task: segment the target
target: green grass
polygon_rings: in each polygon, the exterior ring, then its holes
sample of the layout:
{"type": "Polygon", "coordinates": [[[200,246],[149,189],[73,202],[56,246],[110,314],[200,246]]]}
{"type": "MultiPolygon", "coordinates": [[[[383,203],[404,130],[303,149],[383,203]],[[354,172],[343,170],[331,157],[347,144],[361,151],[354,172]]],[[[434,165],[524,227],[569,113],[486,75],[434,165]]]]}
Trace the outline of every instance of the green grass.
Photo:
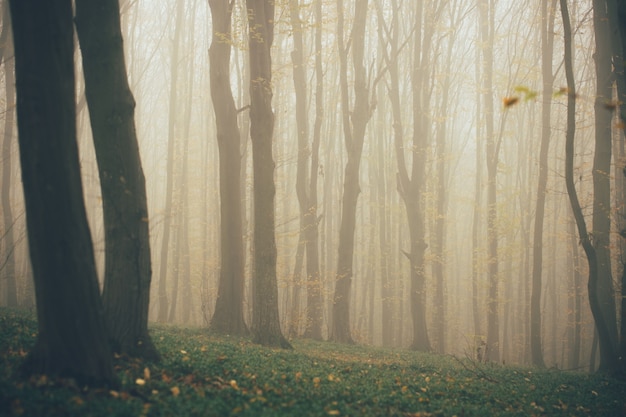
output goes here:
{"type": "Polygon", "coordinates": [[[494,365],[477,365],[469,361],[402,350],[395,350],[295,340],[293,352],[264,348],[243,339],[208,335],[204,329],[154,326],[151,334],[164,358],[157,364],[122,358],[116,359],[116,370],[122,385],[117,390],[99,389],[78,386],[71,380],[55,380],[41,376],[25,380],[15,379],[16,370],[35,339],[36,324],[32,315],[0,309],[0,416],[297,416],[498,416],[626,416],[626,383],[606,376],[494,365]]]}

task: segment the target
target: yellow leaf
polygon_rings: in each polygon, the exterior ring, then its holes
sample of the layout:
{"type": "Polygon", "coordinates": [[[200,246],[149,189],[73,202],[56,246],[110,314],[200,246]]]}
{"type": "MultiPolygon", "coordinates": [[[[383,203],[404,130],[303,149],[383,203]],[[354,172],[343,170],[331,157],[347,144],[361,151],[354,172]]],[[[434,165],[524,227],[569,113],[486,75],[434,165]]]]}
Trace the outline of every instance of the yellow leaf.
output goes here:
{"type": "Polygon", "coordinates": [[[180,393],[180,389],[176,386],[175,386],[170,389],[170,390],[173,396],[175,397],[179,395],[180,393]]]}
{"type": "Polygon", "coordinates": [[[340,415],[340,411],[338,410],[329,410],[328,413],[328,415],[340,415]]]}
{"type": "Polygon", "coordinates": [[[119,393],[119,392],[114,390],[110,390],[109,393],[113,398],[118,398],[120,394],[119,393]]]}
{"type": "Polygon", "coordinates": [[[319,377],[314,377],[313,380],[313,382],[316,387],[319,386],[320,382],[321,381],[319,377]]]}
{"type": "Polygon", "coordinates": [[[143,372],[144,374],[144,378],[145,380],[149,380],[151,376],[151,375],[150,371],[148,367],[145,367],[143,372]]]}
{"type": "Polygon", "coordinates": [[[236,390],[239,390],[239,388],[237,384],[237,381],[235,380],[230,380],[230,382],[229,382],[231,387],[236,390]]]}
{"type": "Polygon", "coordinates": [[[505,97],[502,99],[504,107],[507,108],[512,106],[518,102],[519,101],[519,97],[515,96],[511,96],[509,97],[505,97]]]}
{"type": "Polygon", "coordinates": [[[136,385],[142,386],[145,385],[146,381],[145,380],[141,378],[137,378],[135,381],[136,385]]]}

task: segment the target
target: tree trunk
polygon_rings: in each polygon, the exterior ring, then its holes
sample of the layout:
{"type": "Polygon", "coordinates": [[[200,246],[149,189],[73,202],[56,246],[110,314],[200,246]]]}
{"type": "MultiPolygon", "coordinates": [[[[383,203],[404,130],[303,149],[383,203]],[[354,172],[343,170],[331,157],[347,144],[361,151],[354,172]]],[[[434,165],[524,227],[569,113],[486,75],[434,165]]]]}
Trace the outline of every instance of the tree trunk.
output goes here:
{"type": "Polygon", "coordinates": [[[564,29],[564,52],[565,56],[564,63],[567,81],[568,100],[567,113],[565,176],[567,191],[577,227],[580,241],[588,262],[588,294],[590,306],[600,341],[601,357],[600,371],[608,371],[615,368],[616,356],[611,340],[609,327],[605,319],[600,301],[598,297],[598,263],[596,251],[587,229],[583,213],[577,195],[574,182],[573,171],[575,120],[576,95],[573,72],[572,55],[572,37],[567,4],[567,0],[560,0],[564,29]]]}
{"type": "Polygon", "coordinates": [[[593,0],[593,17],[595,37],[595,49],[594,58],[597,83],[594,104],[595,126],[595,146],[592,172],[594,193],[592,222],[593,226],[592,235],[598,263],[597,292],[601,311],[609,333],[607,341],[599,330],[600,353],[601,351],[599,369],[604,370],[612,370],[614,358],[609,357],[611,351],[617,349],[618,341],[614,292],[612,276],[610,239],[611,223],[611,180],[610,176],[612,151],[611,137],[612,112],[605,108],[612,98],[613,79],[611,53],[611,41],[605,0],[593,0]],[[611,343],[610,350],[605,344],[611,343]]]}
{"type": "Polygon", "coordinates": [[[483,68],[482,79],[483,102],[485,119],[487,182],[487,230],[488,252],[488,286],[487,309],[487,334],[486,359],[497,363],[500,359],[499,332],[499,298],[498,247],[497,202],[497,184],[498,148],[494,134],[494,115],[492,91],[493,87],[493,71],[494,13],[493,6],[489,1],[483,0],[479,4],[482,51],[482,64],[483,68]]]}
{"type": "Polygon", "coordinates": [[[343,0],[337,0],[338,14],[339,14],[337,30],[339,46],[341,79],[343,126],[345,143],[348,157],[345,169],[344,179],[336,277],[333,301],[332,330],[332,340],[341,343],[354,343],[350,332],[350,296],[353,273],[354,239],[358,198],[360,192],[359,173],[366,126],[371,116],[371,109],[369,101],[369,92],[363,60],[368,0],[357,0],[355,4],[354,21],[352,31],[352,53],[354,73],[354,89],[355,99],[354,109],[350,113],[349,104],[347,74],[347,57],[348,51],[343,41],[343,0]]]}
{"type": "Polygon", "coordinates": [[[105,278],[102,296],[109,334],[115,351],[154,360],[158,359],[159,355],[148,334],[148,313],[152,272],[151,267],[148,214],[145,181],[139,151],[134,120],[135,101],[128,85],[120,24],[119,6],[117,0],[76,0],[76,26],[82,53],[86,96],[89,110],[101,186],[105,232],[105,278]]]}
{"type": "Polygon", "coordinates": [[[1,203],[3,215],[4,235],[2,239],[3,252],[0,261],[0,269],[3,273],[6,284],[6,306],[15,308],[18,304],[15,259],[14,219],[11,202],[11,192],[12,160],[11,151],[14,138],[15,96],[15,81],[13,59],[13,44],[10,12],[8,2],[4,1],[2,5],[2,33],[0,33],[0,47],[3,51],[0,55],[0,64],[4,62],[5,84],[5,100],[4,127],[2,147],[2,191],[1,203]]]}
{"type": "Polygon", "coordinates": [[[163,229],[163,235],[161,244],[160,255],[158,296],[158,315],[157,320],[162,323],[167,321],[168,310],[167,284],[168,262],[171,228],[171,222],[173,214],[172,206],[173,200],[173,194],[176,127],[176,119],[178,80],[178,53],[184,8],[184,0],[178,0],[176,10],[175,30],[170,63],[170,80],[169,103],[168,132],[167,162],[166,175],[165,202],[163,229]]]}
{"type": "Polygon", "coordinates": [[[274,27],[274,3],[269,0],[247,0],[249,28],[250,78],[250,92],[251,102],[250,106],[251,136],[253,156],[254,192],[254,259],[255,281],[253,299],[253,341],[262,345],[291,348],[289,343],[281,333],[278,310],[278,294],[276,270],[277,251],[275,237],[274,201],[275,193],[274,175],[275,165],[272,154],[274,116],[271,104],[272,97],[271,74],[271,49],[274,27]]]}
{"type": "MultiPolygon", "coordinates": [[[[614,72],[616,76],[619,108],[619,121],[622,127],[623,133],[621,136],[621,149],[623,150],[624,133],[626,135],[626,105],[623,104],[626,102],[626,63],[623,61],[626,56],[626,1],[607,0],[608,12],[608,16],[611,27],[614,72]]],[[[626,262],[622,261],[620,321],[620,328],[619,355],[621,359],[620,370],[622,373],[626,373],[626,262]]],[[[626,237],[626,227],[623,222],[626,218],[626,208],[623,207],[620,214],[622,218],[620,224],[625,228],[620,230],[621,237],[626,237]]],[[[626,193],[626,179],[622,178],[622,188],[621,193],[622,197],[621,201],[622,207],[625,203],[626,193]]],[[[624,166],[617,165],[622,168],[622,174],[626,177],[626,170],[624,166]]],[[[626,253],[626,249],[622,249],[622,260],[626,253]]],[[[619,162],[623,165],[625,161],[623,159],[619,162]]]]}
{"type": "Polygon", "coordinates": [[[548,176],[548,155],[551,132],[551,106],[554,77],[552,68],[554,29],[554,11],[557,0],[553,0],[549,5],[547,1],[541,2],[541,32],[542,56],[541,60],[543,87],[542,94],[542,106],[541,139],[539,163],[539,172],[534,224],[533,266],[532,275],[532,291],[530,303],[530,341],[531,359],[534,366],[545,367],[542,350],[541,329],[541,311],[540,307],[542,284],[543,232],[545,205],[548,176]]]}
{"type": "Polygon", "coordinates": [[[99,295],[92,243],[84,206],[78,154],[76,128],[72,3],[67,0],[52,0],[47,2],[16,0],[10,2],[15,46],[17,109],[20,155],[30,251],[36,290],[37,314],[39,331],[35,345],[24,364],[23,370],[28,374],[40,374],[74,377],[84,382],[109,384],[115,382],[101,301],[99,295]]]}
{"type": "Polygon", "coordinates": [[[237,113],[230,85],[230,67],[231,44],[224,36],[230,39],[231,29],[232,4],[227,0],[209,0],[212,18],[213,38],[209,51],[210,67],[211,95],[215,110],[220,166],[220,231],[221,263],[219,284],[215,310],[211,322],[211,330],[226,334],[244,335],[248,333],[243,314],[244,264],[242,217],[242,202],[240,198],[241,178],[240,134],[237,122],[237,113]]]}

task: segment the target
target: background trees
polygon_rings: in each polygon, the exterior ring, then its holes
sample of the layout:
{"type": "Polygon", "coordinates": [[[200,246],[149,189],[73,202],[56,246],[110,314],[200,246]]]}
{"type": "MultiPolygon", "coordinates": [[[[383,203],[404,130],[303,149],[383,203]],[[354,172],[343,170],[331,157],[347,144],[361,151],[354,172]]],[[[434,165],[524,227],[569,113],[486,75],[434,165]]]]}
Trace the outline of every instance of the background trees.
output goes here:
{"type": "MultiPolygon", "coordinates": [[[[271,110],[274,126],[264,128],[264,168],[276,166],[263,174],[275,184],[274,226],[275,256],[277,314],[283,333],[293,324],[308,336],[326,338],[343,333],[358,342],[430,349],[485,359],[485,342],[488,359],[530,364],[540,351],[546,366],[575,367],[592,365],[594,324],[585,289],[578,281],[589,272],[580,247],[566,196],[564,147],[568,97],[564,62],[564,27],[553,2],[507,2],[456,0],[418,3],[392,0],[345,2],[315,1],[275,2],[271,73],[250,74],[248,37],[259,45],[261,27],[248,27],[248,6],[241,1],[230,2],[230,17],[211,10],[209,2],[165,2],[151,8],[140,2],[121,2],[122,21],[129,81],[136,98],[136,129],[145,175],[152,247],[166,248],[152,254],[156,277],[149,317],[178,323],[205,324],[221,312],[220,277],[236,269],[242,296],[227,306],[240,305],[239,325],[254,326],[258,279],[253,262],[274,244],[250,242],[272,233],[258,231],[253,164],[247,145],[252,118],[250,86],[257,87],[268,119],[271,110]],[[229,143],[229,162],[218,164],[223,142],[206,140],[219,135],[227,122],[233,138],[229,143]],[[341,217],[350,218],[353,210],[352,249],[340,241],[341,217]],[[220,235],[230,217],[242,218],[241,231],[220,235]],[[229,54],[215,60],[205,52],[216,41],[229,54]],[[241,217],[217,191],[224,180],[233,206],[241,203],[241,217]],[[242,240],[241,257],[221,239],[242,240]],[[298,246],[306,262],[306,279],[296,278],[305,265],[297,266],[298,246]],[[231,78],[211,84],[210,72],[217,69],[231,78]],[[212,97],[222,89],[230,88],[233,99],[212,97]],[[344,184],[356,184],[353,194],[344,194],[344,184]],[[342,200],[352,195],[354,203],[343,208],[342,200]],[[296,86],[306,85],[306,94],[296,93],[296,86]],[[301,326],[305,305],[308,327],[301,326]],[[229,116],[209,116],[228,109],[229,116]],[[359,137],[346,147],[345,137],[359,137]]],[[[569,1],[573,44],[572,75],[577,87],[572,177],[580,199],[581,214],[593,230],[601,226],[594,216],[593,158],[595,154],[597,78],[594,67],[595,38],[593,14],[600,4],[569,1]]],[[[13,214],[13,244],[3,228],[1,260],[14,253],[15,273],[2,266],[0,289],[7,304],[11,277],[15,278],[17,303],[28,300],[29,275],[21,194],[16,192],[17,162],[12,150],[5,150],[1,160],[13,162],[6,177],[13,185],[3,212],[13,214]]],[[[594,170],[610,188],[596,213],[605,215],[604,247],[611,250],[604,279],[621,276],[618,227],[622,197],[617,193],[622,154],[615,150],[607,164],[594,170]]],[[[88,140],[79,141],[86,202],[99,274],[104,277],[105,264],[101,206],[94,152],[88,140]]],[[[619,149],[621,120],[616,119],[618,103],[607,89],[597,107],[611,117],[598,125],[611,128],[611,143],[619,149]]],[[[2,93],[10,93],[10,65],[2,65],[2,93]]],[[[88,139],[86,112],[79,112],[78,137],[88,139]]],[[[2,100],[5,132],[10,136],[10,105],[2,100]]]]}

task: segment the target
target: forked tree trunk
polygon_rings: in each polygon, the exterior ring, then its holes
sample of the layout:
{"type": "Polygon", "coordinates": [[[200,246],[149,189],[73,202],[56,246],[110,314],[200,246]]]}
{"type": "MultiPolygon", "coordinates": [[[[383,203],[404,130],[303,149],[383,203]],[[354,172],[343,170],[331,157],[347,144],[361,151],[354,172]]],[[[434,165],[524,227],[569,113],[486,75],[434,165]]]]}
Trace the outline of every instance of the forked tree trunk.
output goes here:
{"type": "Polygon", "coordinates": [[[23,369],[27,374],[40,374],[72,377],[88,383],[114,383],[114,377],[102,306],[99,293],[92,243],[84,205],[78,153],[76,127],[73,30],[71,0],[52,0],[45,2],[29,0],[15,0],[10,2],[14,34],[19,145],[30,253],[36,292],[38,331],[36,343],[26,360],[23,369]]]}
{"type": "Polygon", "coordinates": [[[278,294],[276,270],[277,251],[275,237],[275,217],[274,202],[275,192],[274,175],[275,165],[272,154],[274,116],[271,104],[272,97],[271,74],[271,47],[273,39],[274,21],[274,2],[270,0],[247,0],[249,27],[250,80],[250,117],[251,125],[250,129],[253,155],[254,194],[254,258],[255,282],[253,294],[253,341],[262,345],[292,348],[281,332],[278,310],[278,294]]]}
{"type": "Polygon", "coordinates": [[[350,304],[351,286],[353,274],[354,236],[356,221],[356,210],[360,192],[359,173],[366,126],[371,116],[371,106],[369,102],[369,92],[364,61],[365,30],[367,17],[368,0],[357,0],[355,4],[354,21],[352,31],[352,53],[354,73],[354,107],[351,112],[349,106],[347,75],[347,60],[348,50],[343,41],[343,0],[337,0],[338,16],[337,34],[339,44],[343,126],[345,143],[347,152],[347,162],[345,167],[338,252],[337,268],[333,304],[331,339],[341,343],[354,343],[351,335],[350,324],[350,304]]]}
{"type": "Polygon", "coordinates": [[[120,24],[118,0],[76,0],[76,25],[82,54],[86,96],[89,110],[101,186],[105,232],[105,278],[102,296],[108,329],[113,349],[119,352],[154,360],[158,359],[159,355],[148,334],[148,313],[152,273],[151,266],[148,213],[145,180],[142,168],[134,121],[135,101],[128,85],[120,24]]]}
{"type": "Polygon", "coordinates": [[[568,9],[567,0],[560,0],[564,31],[564,65],[566,76],[568,97],[565,159],[565,177],[567,191],[578,231],[579,239],[585,253],[588,263],[588,292],[589,302],[600,342],[601,358],[600,371],[609,371],[615,368],[617,357],[611,341],[609,328],[605,320],[598,297],[598,263],[596,251],[592,243],[591,237],[587,230],[585,219],[580,205],[575,187],[573,172],[575,125],[576,94],[573,71],[572,54],[572,35],[568,9]]]}
{"type": "Polygon", "coordinates": [[[211,92],[215,112],[220,165],[220,231],[221,263],[218,293],[215,310],[210,324],[211,330],[227,334],[244,335],[248,333],[243,314],[244,264],[242,219],[242,202],[240,198],[241,180],[240,134],[237,122],[237,113],[230,85],[231,25],[232,3],[227,0],[209,0],[212,18],[213,38],[209,51],[211,92]]]}

